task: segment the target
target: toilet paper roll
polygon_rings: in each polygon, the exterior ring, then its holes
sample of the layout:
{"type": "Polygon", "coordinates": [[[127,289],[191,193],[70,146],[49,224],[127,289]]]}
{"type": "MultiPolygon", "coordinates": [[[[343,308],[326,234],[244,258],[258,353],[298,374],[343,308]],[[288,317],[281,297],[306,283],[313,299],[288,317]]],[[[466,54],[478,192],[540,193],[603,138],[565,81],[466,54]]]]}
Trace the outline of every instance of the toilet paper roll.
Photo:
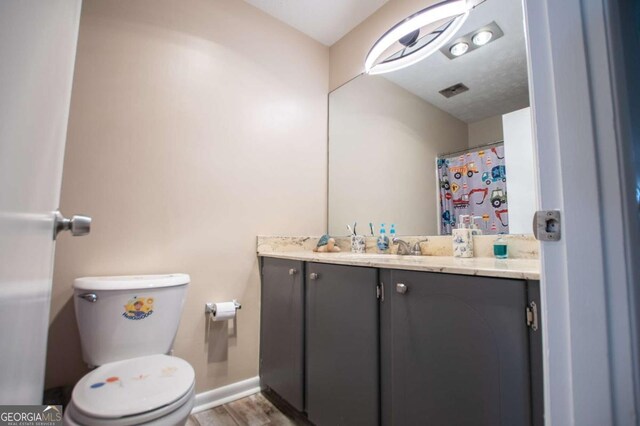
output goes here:
{"type": "Polygon", "coordinates": [[[234,302],[221,302],[219,303],[215,303],[213,311],[211,314],[213,321],[222,321],[232,319],[236,316],[236,307],[234,302]]]}

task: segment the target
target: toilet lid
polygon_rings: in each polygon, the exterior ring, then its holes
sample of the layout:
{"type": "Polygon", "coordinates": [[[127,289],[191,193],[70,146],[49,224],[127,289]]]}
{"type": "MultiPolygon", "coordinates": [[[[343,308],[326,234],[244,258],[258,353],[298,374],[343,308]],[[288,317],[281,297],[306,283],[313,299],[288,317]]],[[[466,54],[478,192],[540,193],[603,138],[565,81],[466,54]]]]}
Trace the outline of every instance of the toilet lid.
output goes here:
{"type": "Polygon", "coordinates": [[[194,381],[195,376],[194,371],[190,364],[179,358],[166,355],[152,355],[111,363],[101,366],[83,377],[74,388],[72,396],[74,403],[79,410],[90,416],[102,418],[115,418],[133,415],[157,409],[177,400],[189,391],[194,381]]]}

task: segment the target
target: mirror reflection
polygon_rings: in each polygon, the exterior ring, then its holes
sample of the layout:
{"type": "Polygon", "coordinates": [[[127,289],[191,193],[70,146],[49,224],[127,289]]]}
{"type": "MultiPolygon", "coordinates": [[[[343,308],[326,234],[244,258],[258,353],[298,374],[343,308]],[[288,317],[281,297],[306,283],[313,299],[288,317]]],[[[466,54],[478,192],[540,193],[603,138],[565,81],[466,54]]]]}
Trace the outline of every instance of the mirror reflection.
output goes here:
{"type": "Polygon", "coordinates": [[[511,233],[531,233],[531,220],[536,205],[535,176],[528,89],[527,65],[521,4],[507,0],[494,0],[478,5],[449,43],[424,60],[401,70],[379,75],[361,75],[331,93],[329,99],[329,234],[346,235],[346,224],[360,223],[359,229],[366,229],[371,221],[377,230],[384,223],[388,229],[393,223],[399,235],[425,235],[448,234],[457,226],[461,215],[471,215],[484,234],[511,233]]]}

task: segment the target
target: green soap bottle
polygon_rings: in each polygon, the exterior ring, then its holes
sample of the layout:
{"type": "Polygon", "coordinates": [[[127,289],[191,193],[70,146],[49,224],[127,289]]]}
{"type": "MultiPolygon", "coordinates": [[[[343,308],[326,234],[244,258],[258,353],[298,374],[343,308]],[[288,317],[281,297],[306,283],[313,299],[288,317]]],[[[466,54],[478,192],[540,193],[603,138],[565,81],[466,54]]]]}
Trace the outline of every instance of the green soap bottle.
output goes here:
{"type": "Polygon", "coordinates": [[[508,246],[507,242],[501,233],[495,241],[493,247],[494,257],[498,259],[508,259],[508,246]]]}

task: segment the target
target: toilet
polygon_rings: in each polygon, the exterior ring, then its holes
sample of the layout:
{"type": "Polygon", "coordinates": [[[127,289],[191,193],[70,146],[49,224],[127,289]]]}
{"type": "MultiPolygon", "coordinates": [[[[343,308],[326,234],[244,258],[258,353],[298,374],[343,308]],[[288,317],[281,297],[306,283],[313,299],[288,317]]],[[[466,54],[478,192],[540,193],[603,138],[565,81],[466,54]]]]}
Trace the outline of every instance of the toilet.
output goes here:
{"type": "Polygon", "coordinates": [[[180,358],[169,355],[177,331],[190,277],[185,274],[95,277],[78,278],[74,282],[74,305],[80,334],[83,358],[90,367],[97,367],[83,377],[74,387],[71,400],[64,413],[64,425],[119,426],[138,425],[161,426],[184,425],[194,405],[195,393],[195,374],[190,364],[180,358]]]}

